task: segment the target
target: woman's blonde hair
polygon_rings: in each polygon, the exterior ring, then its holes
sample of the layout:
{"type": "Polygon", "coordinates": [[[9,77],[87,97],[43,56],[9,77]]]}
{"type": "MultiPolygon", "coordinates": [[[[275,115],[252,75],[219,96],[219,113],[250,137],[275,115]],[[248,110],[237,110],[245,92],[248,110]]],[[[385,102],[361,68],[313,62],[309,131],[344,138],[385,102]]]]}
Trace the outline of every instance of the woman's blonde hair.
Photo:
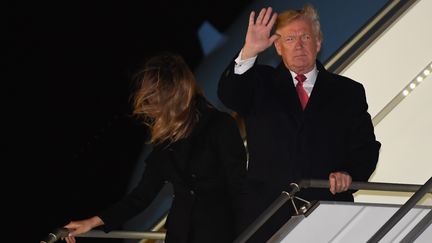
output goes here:
{"type": "Polygon", "coordinates": [[[321,41],[323,40],[323,35],[321,30],[320,25],[319,17],[317,11],[312,5],[308,4],[307,4],[300,10],[288,10],[283,12],[279,14],[275,23],[275,29],[277,30],[284,27],[285,26],[294,21],[299,19],[303,19],[309,21],[312,25],[313,34],[321,41]]]}
{"type": "Polygon", "coordinates": [[[174,142],[186,137],[190,134],[192,129],[198,118],[195,101],[196,96],[203,96],[201,91],[197,85],[194,76],[192,72],[181,56],[169,53],[152,57],[146,63],[143,69],[138,72],[136,78],[138,82],[138,87],[136,91],[133,95],[133,114],[144,121],[145,124],[149,126],[151,133],[150,143],[157,144],[165,141],[174,142]]]}

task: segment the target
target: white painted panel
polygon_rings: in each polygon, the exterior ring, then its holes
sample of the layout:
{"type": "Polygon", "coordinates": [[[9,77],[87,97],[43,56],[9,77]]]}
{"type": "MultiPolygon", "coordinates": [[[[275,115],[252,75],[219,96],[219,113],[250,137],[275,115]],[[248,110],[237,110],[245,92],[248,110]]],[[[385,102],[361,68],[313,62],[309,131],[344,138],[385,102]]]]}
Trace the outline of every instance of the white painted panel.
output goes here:
{"type": "MultiPolygon", "coordinates": [[[[373,117],[386,105],[428,65],[432,62],[432,16],[431,12],[432,6],[432,1],[422,0],[416,3],[385,32],[360,55],[355,62],[345,69],[342,74],[363,83],[366,90],[369,107],[369,111],[373,117]]],[[[418,184],[424,184],[432,175],[432,79],[431,75],[419,85],[375,127],[377,138],[382,144],[378,166],[370,181],[379,182],[418,184]]],[[[405,193],[397,193],[359,191],[355,196],[355,202],[403,203],[413,194],[405,193]]],[[[429,193],[420,203],[432,206],[432,197],[429,193]]]]}
{"type": "Polygon", "coordinates": [[[432,17],[431,13],[432,5],[432,1],[422,0],[417,3],[403,16],[396,22],[378,39],[349,66],[340,74],[350,77],[360,82],[365,86],[370,106],[369,110],[372,116],[376,115],[380,110],[432,60],[432,33],[431,29],[432,17]]]}
{"type": "MultiPolygon", "coordinates": [[[[368,241],[397,211],[401,205],[381,205],[375,204],[353,203],[327,202],[323,201],[309,216],[304,218],[294,227],[290,227],[291,220],[274,235],[269,241],[270,243],[279,242],[285,243],[292,242],[322,242],[343,243],[347,242],[354,243],[363,243],[368,241]]],[[[430,207],[423,207],[417,206],[412,209],[381,239],[380,243],[393,242],[400,242],[431,209],[430,207]]],[[[431,224],[428,229],[421,234],[415,243],[424,243],[428,242],[432,239],[431,224]]]]}

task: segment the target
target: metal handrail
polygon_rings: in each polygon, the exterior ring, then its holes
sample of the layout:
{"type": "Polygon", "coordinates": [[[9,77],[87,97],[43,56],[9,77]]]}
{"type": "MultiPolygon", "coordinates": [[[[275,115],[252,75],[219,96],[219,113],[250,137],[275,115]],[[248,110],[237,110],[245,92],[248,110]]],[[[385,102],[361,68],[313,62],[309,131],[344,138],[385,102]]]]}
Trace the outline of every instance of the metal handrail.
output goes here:
{"type": "Polygon", "coordinates": [[[300,188],[297,184],[293,183],[289,186],[291,186],[291,190],[289,193],[285,191],[283,191],[279,197],[262,213],[260,214],[258,218],[241,233],[234,241],[234,243],[240,243],[247,242],[245,241],[251,237],[259,228],[287,201],[293,198],[296,192],[298,192],[300,188]]]}
{"type": "MultiPolygon", "coordinates": [[[[146,232],[128,231],[112,231],[108,233],[101,230],[91,230],[91,231],[81,234],[75,236],[75,237],[94,238],[106,238],[129,239],[144,239],[165,240],[165,232],[154,232],[150,231],[146,232]]],[[[68,236],[69,232],[69,229],[62,227],[54,229],[49,235],[39,243],[52,243],[56,242],[61,239],[68,236]]]]}
{"type": "MultiPolygon", "coordinates": [[[[159,232],[164,233],[160,230],[162,230],[166,222],[168,214],[168,212],[166,212],[164,217],[162,217],[162,219],[154,225],[151,229],[152,232],[159,232]]],[[[152,240],[150,239],[143,239],[138,243],[144,243],[148,241],[146,240],[152,240]]]]}
{"type": "MultiPolygon", "coordinates": [[[[298,184],[294,183],[290,185],[292,189],[290,193],[283,191],[281,194],[256,220],[237,237],[234,243],[244,243],[287,201],[296,198],[294,194],[302,189],[313,188],[329,188],[329,184],[328,180],[310,179],[305,180],[301,180],[298,184]]],[[[353,182],[349,188],[349,190],[359,190],[366,189],[370,190],[391,191],[412,192],[416,192],[411,198],[411,200],[416,202],[427,193],[432,193],[432,187],[427,183],[432,183],[432,177],[425,185],[405,184],[385,183],[363,182],[353,182]]],[[[400,219],[399,216],[403,214],[398,212],[402,210],[405,211],[405,207],[394,214],[398,214],[397,219],[393,219],[397,222],[396,220],[400,219]]],[[[408,205],[409,209],[413,207],[412,203],[405,203],[408,205]]],[[[389,224],[390,229],[393,225],[394,221],[392,220],[389,224]]]]}
{"type": "MultiPolygon", "coordinates": [[[[376,182],[361,182],[353,181],[348,189],[353,190],[371,190],[386,191],[409,192],[415,192],[419,190],[423,185],[413,184],[388,183],[376,182]]],[[[312,188],[329,188],[329,180],[311,179],[303,179],[305,180],[300,180],[298,184],[301,189],[312,188]]],[[[427,193],[432,193],[432,189],[426,192],[427,193]]]]}
{"type": "Polygon", "coordinates": [[[376,243],[380,240],[399,222],[417,203],[420,199],[422,199],[425,194],[429,192],[432,188],[432,176],[424,185],[420,187],[418,191],[412,196],[409,199],[382,227],[369,239],[368,243],[376,243]]]}
{"type": "MultiPolygon", "coordinates": [[[[372,190],[389,191],[416,192],[393,216],[368,242],[379,242],[375,240],[380,239],[417,203],[426,193],[432,193],[432,176],[424,185],[408,184],[383,183],[371,182],[353,182],[349,188],[351,190],[372,190]]],[[[283,191],[279,197],[245,230],[235,239],[234,243],[243,243],[248,239],[285,203],[289,200],[298,199],[295,194],[302,189],[313,188],[329,188],[329,184],[328,180],[308,179],[310,180],[301,180],[298,184],[291,183],[291,192],[283,191]]],[[[110,238],[133,239],[165,240],[165,232],[161,232],[149,231],[145,232],[131,231],[112,231],[108,233],[100,230],[92,230],[86,233],[78,235],[75,237],[98,238],[110,238]]],[[[57,237],[51,237],[51,241],[41,241],[44,242],[53,242],[57,241],[66,229],[61,228],[53,231],[50,235],[54,234],[57,237]]],[[[419,235],[423,225],[419,225],[409,237],[415,237],[415,234],[419,235]]],[[[424,224],[430,223],[431,219],[430,212],[426,218],[420,222],[424,224]]],[[[166,220],[166,216],[159,222],[159,226],[166,220]]],[[[161,227],[155,226],[152,230],[159,230],[161,227]]]]}
{"type": "Polygon", "coordinates": [[[165,233],[163,232],[153,232],[149,231],[145,232],[131,231],[112,231],[107,233],[101,230],[92,230],[88,232],[76,236],[76,237],[97,238],[108,238],[129,239],[152,239],[161,240],[165,239],[165,233]]]}
{"type": "Polygon", "coordinates": [[[99,230],[92,230],[86,233],[81,234],[76,237],[93,238],[109,238],[132,239],[141,239],[140,243],[144,243],[148,240],[165,240],[166,233],[160,231],[164,225],[166,221],[168,213],[166,213],[161,220],[156,223],[151,229],[151,231],[143,231],[145,232],[137,231],[111,231],[107,233],[103,231],[99,230]]]}
{"type": "Polygon", "coordinates": [[[402,239],[400,243],[410,243],[415,241],[424,231],[428,226],[432,224],[432,210],[430,210],[430,211],[414,228],[402,239]]]}

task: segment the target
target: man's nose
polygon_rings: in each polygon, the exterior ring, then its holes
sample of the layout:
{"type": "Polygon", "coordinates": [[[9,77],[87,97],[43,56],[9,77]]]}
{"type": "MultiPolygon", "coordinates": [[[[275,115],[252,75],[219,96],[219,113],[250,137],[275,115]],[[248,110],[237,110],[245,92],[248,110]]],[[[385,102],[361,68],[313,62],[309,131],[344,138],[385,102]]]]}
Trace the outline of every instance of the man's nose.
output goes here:
{"type": "Polygon", "coordinates": [[[304,44],[301,38],[296,38],[295,43],[295,48],[303,48],[303,44],[304,44]]]}

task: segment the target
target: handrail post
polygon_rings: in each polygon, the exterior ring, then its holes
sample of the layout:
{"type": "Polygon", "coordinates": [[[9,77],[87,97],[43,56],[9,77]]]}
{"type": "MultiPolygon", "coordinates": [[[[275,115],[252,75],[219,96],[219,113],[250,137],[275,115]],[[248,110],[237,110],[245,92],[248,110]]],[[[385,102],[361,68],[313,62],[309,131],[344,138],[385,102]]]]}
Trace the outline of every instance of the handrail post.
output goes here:
{"type": "Polygon", "coordinates": [[[243,243],[251,237],[269,218],[284,204],[289,200],[293,198],[294,198],[295,193],[299,191],[299,187],[296,183],[291,183],[290,185],[292,189],[291,192],[282,191],[281,195],[262,213],[260,214],[258,218],[241,233],[234,241],[234,243],[243,243]]]}
{"type": "Polygon", "coordinates": [[[424,231],[428,226],[432,224],[432,210],[430,210],[428,214],[408,233],[401,241],[400,243],[410,243],[415,241],[424,231]]]}
{"type": "Polygon", "coordinates": [[[405,204],[397,211],[367,242],[369,243],[373,243],[378,242],[397,224],[410,209],[414,207],[419,200],[427,193],[429,192],[432,187],[432,177],[422,186],[421,186],[419,190],[413,194],[405,204]]]}

